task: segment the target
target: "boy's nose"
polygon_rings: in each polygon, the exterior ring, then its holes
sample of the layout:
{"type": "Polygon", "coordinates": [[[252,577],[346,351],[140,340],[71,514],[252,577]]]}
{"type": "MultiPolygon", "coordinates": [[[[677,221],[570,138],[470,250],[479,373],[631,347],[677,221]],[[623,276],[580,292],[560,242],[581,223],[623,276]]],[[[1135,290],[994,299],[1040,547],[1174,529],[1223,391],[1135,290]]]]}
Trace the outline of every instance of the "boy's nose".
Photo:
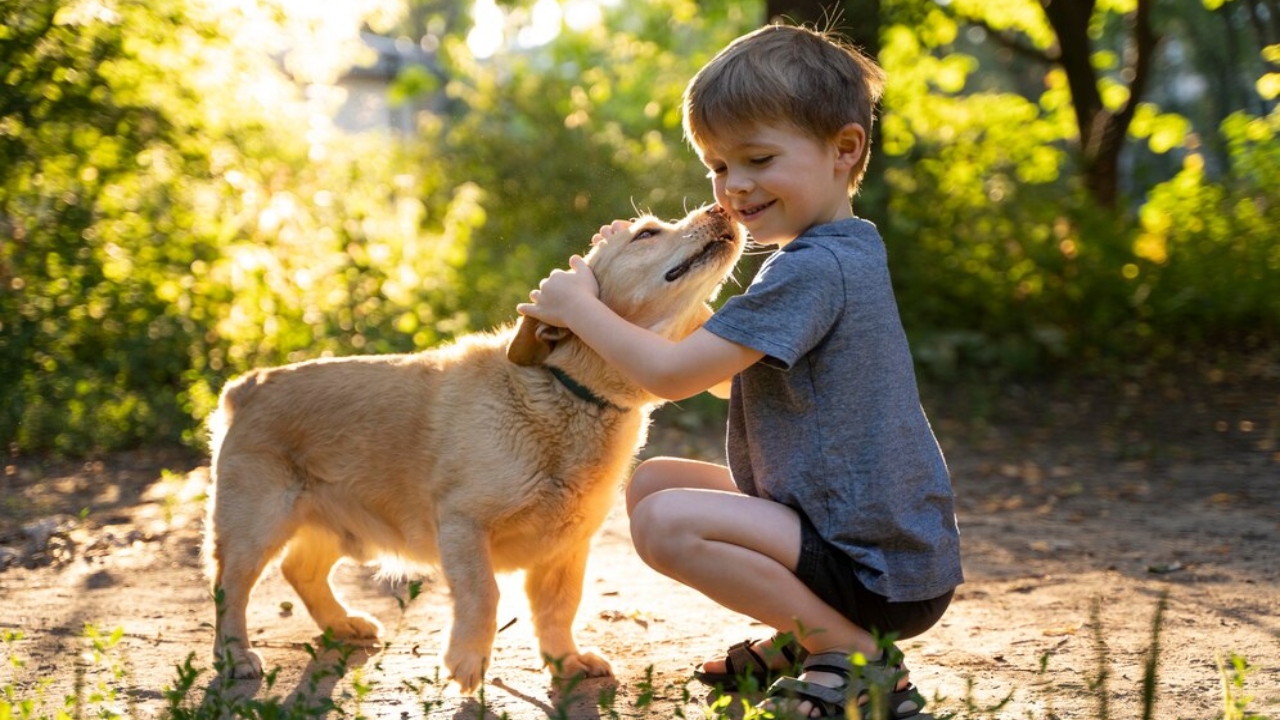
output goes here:
{"type": "Polygon", "coordinates": [[[752,183],[750,179],[745,173],[737,172],[729,172],[726,177],[725,184],[725,189],[728,194],[742,194],[747,192],[751,189],[752,183]]]}

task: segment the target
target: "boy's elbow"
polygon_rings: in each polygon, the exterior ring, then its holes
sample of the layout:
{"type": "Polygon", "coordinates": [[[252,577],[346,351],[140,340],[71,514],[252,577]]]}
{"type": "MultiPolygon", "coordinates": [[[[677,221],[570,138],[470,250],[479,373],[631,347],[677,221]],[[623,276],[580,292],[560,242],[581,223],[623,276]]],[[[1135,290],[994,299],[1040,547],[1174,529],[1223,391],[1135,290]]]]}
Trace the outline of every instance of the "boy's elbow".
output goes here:
{"type": "Polygon", "coordinates": [[[646,384],[646,388],[650,393],[668,401],[674,402],[686,399],[701,392],[707,388],[694,387],[688,377],[673,373],[655,373],[646,384]]]}
{"type": "Polygon", "coordinates": [[[725,380],[706,389],[713,396],[720,399],[729,399],[731,394],[731,380],[725,380]]]}
{"type": "Polygon", "coordinates": [[[698,391],[691,391],[677,384],[656,384],[648,388],[649,392],[665,401],[671,402],[675,402],[683,400],[695,395],[698,391]]]}

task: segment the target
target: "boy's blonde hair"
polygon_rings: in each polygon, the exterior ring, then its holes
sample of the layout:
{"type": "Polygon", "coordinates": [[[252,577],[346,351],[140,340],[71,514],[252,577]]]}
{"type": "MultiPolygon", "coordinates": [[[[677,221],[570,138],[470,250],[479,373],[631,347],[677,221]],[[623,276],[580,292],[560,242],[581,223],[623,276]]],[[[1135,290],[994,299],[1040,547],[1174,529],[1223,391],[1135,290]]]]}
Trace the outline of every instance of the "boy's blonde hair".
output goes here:
{"type": "Polygon", "coordinates": [[[843,39],[827,32],[797,26],[769,25],[735,39],[699,71],[686,86],[683,99],[683,126],[686,139],[701,149],[714,139],[727,139],[761,124],[771,125],[785,123],[821,142],[830,141],[843,126],[858,122],[867,133],[867,146],[850,176],[850,191],[856,191],[865,172],[874,113],[884,87],[885,73],[874,61],[843,39]]]}

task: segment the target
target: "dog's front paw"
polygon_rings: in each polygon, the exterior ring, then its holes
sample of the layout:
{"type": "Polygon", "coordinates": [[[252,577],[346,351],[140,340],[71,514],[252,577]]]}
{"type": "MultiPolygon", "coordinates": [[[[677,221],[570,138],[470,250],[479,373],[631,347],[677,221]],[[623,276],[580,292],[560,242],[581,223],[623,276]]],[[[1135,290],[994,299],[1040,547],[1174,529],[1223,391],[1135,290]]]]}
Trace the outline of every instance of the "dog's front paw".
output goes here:
{"type": "Polygon", "coordinates": [[[451,653],[447,653],[443,661],[451,679],[458,684],[461,693],[470,694],[482,683],[487,664],[488,658],[482,654],[470,653],[451,653]]]}
{"type": "Polygon", "coordinates": [[[383,630],[381,624],[371,616],[360,612],[353,612],[346,616],[325,625],[331,630],[334,637],[343,640],[370,640],[378,638],[383,630]]]}
{"type": "Polygon", "coordinates": [[[261,656],[255,651],[236,647],[226,648],[220,659],[219,670],[234,679],[255,679],[263,676],[263,662],[261,656]]]}
{"type": "Polygon", "coordinates": [[[580,675],[586,677],[599,677],[612,676],[612,669],[610,663],[604,658],[594,653],[588,652],[572,653],[559,659],[549,659],[548,666],[554,676],[562,678],[566,678],[580,675]]]}

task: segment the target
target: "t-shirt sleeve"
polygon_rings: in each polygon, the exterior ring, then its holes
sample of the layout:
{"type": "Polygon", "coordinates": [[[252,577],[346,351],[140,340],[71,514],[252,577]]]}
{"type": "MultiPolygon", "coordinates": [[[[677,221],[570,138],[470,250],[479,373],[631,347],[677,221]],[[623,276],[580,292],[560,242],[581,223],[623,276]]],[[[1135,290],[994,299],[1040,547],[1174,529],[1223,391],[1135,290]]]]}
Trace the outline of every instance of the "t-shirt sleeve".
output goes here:
{"type": "Polygon", "coordinates": [[[704,328],[722,338],[757,350],[765,354],[764,362],[786,370],[823,340],[844,309],[845,292],[836,257],[826,249],[806,244],[794,248],[800,241],[794,241],[792,245],[774,254],[761,268],[745,292],[728,300],[705,324],[704,328]]]}

